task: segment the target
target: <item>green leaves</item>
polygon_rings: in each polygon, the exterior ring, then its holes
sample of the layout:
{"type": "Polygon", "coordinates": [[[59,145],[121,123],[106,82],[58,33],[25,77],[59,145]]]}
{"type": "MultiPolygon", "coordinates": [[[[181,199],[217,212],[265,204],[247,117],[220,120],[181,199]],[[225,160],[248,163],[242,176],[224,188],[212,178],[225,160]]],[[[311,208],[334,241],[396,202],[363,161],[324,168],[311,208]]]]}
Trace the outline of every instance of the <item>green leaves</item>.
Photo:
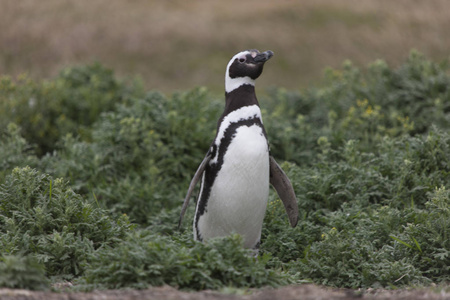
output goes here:
{"type": "Polygon", "coordinates": [[[30,256],[12,255],[5,255],[0,258],[0,287],[37,290],[45,290],[49,288],[49,281],[45,276],[45,269],[43,264],[37,262],[36,259],[30,256]]]}
{"type": "Polygon", "coordinates": [[[59,275],[72,277],[82,273],[81,263],[85,260],[87,255],[100,247],[107,245],[112,245],[119,241],[131,227],[126,217],[111,218],[105,211],[95,207],[93,203],[85,200],[73,191],[63,179],[53,180],[50,176],[28,167],[24,168],[15,168],[0,187],[0,249],[2,254],[20,254],[31,255],[44,265],[47,275],[59,275]]]}
{"type": "Polygon", "coordinates": [[[94,123],[102,112],[113,110],[115,105],[135,95],[144,95],[141,87],[135,82],[129,85],[115,79],[112,71],[98,64],[66,68],[54,79],[50,81],[36,82],[24,76],[18,78],[15,82],[7,77],[1,78],[0,89],[0,126],[4,127],[11,122],[20,126],[27,141],[36,145],[36,153],[40,156],[57,149],[57,142],[68,133],[77,134],[85,138],[89,138],[90,125],[94,123]]]}
{"type": "Polygon", "coordinates": [[[448,64],[431,62],[419,53],[412,51],[405,63],[395,70],[382,61],[377,61],[368,66],[367,70],[361,70],[347,60],[342,69],[328,69],[325,73],[325,79],[320,88],[310,88],[300,92],[287,91],[281,88],[271,90],[269,96],[261,98],[261,107],[266,110],[263,115],[273,154],[277,157],[304,165],[316,162],[317,142],[319,138],[326,137],[332,149],[340,148],[349,140],[357,140],[363,142],[358,145],[362,151],[369,152],[386,137],[397,137],[408,135],[424,134],[431,130],[434,125],[442,129],[450,127],[448,115],[450,110],[450,90],[448,70],[448,64]]]}
{"type": "Polygon", "coordinates": [[[411,239],[414,243],[416,248],[415,248],[411,245],[394,236],[391,235],[390,237],[396,241],[402,244],[411,249],[417,249],[421,254],[422,252],[420,245],[414,237],[410,237],[411,239]]]}
{"type": "MultiPolygon", "coordinates": [[[[191,178],[211,142],[223,105],[222,97],[211,96],[204,87],[167,95],[154,91],[146,93],[137,82],[129,84],[115,80],[112,71],[97,64],[65,69],[53,80],[39,83],[23,77],[14,81],[6,77],[0,79],[0,123],[4,125],[0,139],[0,283],[4,286],[42,289],[48,287],[48,278],[71,278],[83,288],[144,288],[150,285],[170,285],[187,289],[219,289],[225,287],[257,287],[307,281],[334,286],[356,288],[405,286],[444,282],[450,279],[450,201],[450,87],[448,65],[431,62],[414,51],[403,65],[395,69],[378,60],[363,71],[347,61],[341,70],[327,70],[322,85],[299,92],[273,89],[259,99],[273,155],[284,162],[282,166],[292,182],[298,198],[300,216],[297,228],[290,228],[282,203],[272,190],[262,233],[260,257],[256,260],[242,246],[238,236],[221,238],[205,244],[193,242],[190,225],[178,233],[176,226],[183,198],[191,178]]],[[[192,223],[194,204],[188,210],[185,224],[192,223]]]]}
{"type": "Polygon", "coordinates": [[[447,162],[450,152],[445,151],[450,144],[448,132],[435,131],[424,137],[403,137],[399,139],[386,138],[370,153],[360,151],[356,141],[351,141],[339,150],[322,154],[320,163],[310,168],[287,163],[283,166],[294,185],[302,214],[296,229],[287,228],[286,218],[282,206],[273,198],[269,205],[264,227],[262,248],[288,265],[283,268],[322,284],[351,288],[360,287],[392,286],[444,281],[448,279],[448,250],[450,246],[448,240],[450,196],[444,182],[450,182],[447,162]],[[437,162],[431,153],[445,153],[437,162]],[[390,273],[392,264],[396,266],[397,271],[390,273]],[[434,145],[433,149],[429,148],[430,143],[434,145]]]}
{"type": "Polygon", "coordinates": [[[225,286],[244,287],[259,287],[267,285],[287,284],[287,279],[282,277],[274,270],[266,269],[266,256],[259,260],[253,257],[250,251],[243,249],[241,237],[236,235],[212,240],[205,244],[192,241],[188,242],[174,238],[151,234],[145,231],[137,232],[131,234],[120,244],[113,248],[103,248],[92,255],[89,259],[90,266],[82,280],[81,284],[99,286],[105,288],[119,288],[123,287],[144,288],[148,286],[158,286],[166,284],[183,289],[217,289],[225,286]]]}

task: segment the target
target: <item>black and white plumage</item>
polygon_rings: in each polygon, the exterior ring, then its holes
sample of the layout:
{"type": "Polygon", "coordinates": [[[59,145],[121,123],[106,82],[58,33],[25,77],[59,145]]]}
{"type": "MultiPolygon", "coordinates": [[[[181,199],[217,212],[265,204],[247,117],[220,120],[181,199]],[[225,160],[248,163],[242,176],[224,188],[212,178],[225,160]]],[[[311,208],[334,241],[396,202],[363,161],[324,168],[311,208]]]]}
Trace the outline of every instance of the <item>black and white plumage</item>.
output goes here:
{"type": "Polygon", "coordinates": [[[267,136],[263,125],[260,108],[255,93],[255,80],[262,74],[264,63],[273,56],[273,51],[268,51],[261,53],[257,50],[248,50],[236,54],[227,65],[225,80],[225,93],[226,103],[224,112],[218,121],[216,137],[194,176],[189,187],[183,206],[179,223],[180,225],[195,186],[201,178],[201,187],[198,199],[194,221],[194,238],[201,241],[211,238],[237,233],[243,237],[245,248],[255,248],[259,247],[262,225],[267,205],[269,190],[269,182],[275,187],[285,207],[292,227],[296,227],[298,216],[298,209],[295,194],[288,178],[270,154],[267,136]]]}

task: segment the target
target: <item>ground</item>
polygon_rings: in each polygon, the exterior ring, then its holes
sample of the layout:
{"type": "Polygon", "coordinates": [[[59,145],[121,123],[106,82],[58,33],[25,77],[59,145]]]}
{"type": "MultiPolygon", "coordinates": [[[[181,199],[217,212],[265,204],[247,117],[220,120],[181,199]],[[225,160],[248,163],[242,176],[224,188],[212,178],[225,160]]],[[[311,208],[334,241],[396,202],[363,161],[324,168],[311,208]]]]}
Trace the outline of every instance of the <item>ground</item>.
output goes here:
{"type": "Polygon", "coordinates": [[[166,92],[189,89],[196,86],[206,86],[222,95],[225,67],[230,58],[239,51],[251,48],[275,51],[275,56],[267,66],[267,71],[258,80],[258,86],[281,86],[288,89],[296,89],[308,86],[323,77],[323,70],[327,67],[339,67],[344,60],[349,59],[358,65],[365,65],[380,58],[394,65],[400,65],[413,47],[435,61],[448,57],[450,42],[448,37],[450,1],[442,0],[414,1],[403,0],[391,1],[350,0],[346,1],[323,0],[283,1],[232,0],[226,1],[118,1],[96,0],[60,1],[2,0],[0,12],[0,71],[14,77],[25,72],[35,78],[48,78],[56,75],[64,66],[98,61],[113,69],[122,77],[141,75],[148,88],[166,92]]]}
{"type": "Polygon", "coordinates": [[[292,299],[313,300],[325,299],[330,300],[364,299],[371,300],[383,300],[387,299],[406,300],[439,300],[450,299],[450,292],[438,289],[390,290],[377,290],[361,292],[343,289],[331,289],[308,284],[283,287],[278,289],[262,289],[250,291],[244,295],[229,294],[225,294],[214,291],[188,292],[182,291],[169,287],[155,287],[144,290],[118,290],[96,291],[88,293],[68,293],[42,292],[23,290],[0,289],[0,299],[5,300],[70,300],[93,300],[102,299],[114,300],[149,299],[156,300],[160,299],[205,300],[260,300],[279,299],[288,300],[292,299]]]}

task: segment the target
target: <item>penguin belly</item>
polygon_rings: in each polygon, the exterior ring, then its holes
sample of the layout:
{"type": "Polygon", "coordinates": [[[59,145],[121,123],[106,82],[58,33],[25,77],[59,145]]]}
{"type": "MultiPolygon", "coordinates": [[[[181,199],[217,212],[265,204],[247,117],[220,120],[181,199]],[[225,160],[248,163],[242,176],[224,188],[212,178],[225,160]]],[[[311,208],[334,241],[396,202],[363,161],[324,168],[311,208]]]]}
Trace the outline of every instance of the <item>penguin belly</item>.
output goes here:
{"type": "Polygon", "coordinates": [[[240,234],[244,241],[244,247],[253,248],[259,243],[263,221],[267,205],[269,190],[269,154],[268,143],[261,127],[255,124],[250,126],[242,126],[237,128],[230,144],[226,150],[221,168],[214,180],[204,214],[199,217],[197,226],[198,231],[203,240],[219,236],[224,236],[234,233],[240,234]]]}

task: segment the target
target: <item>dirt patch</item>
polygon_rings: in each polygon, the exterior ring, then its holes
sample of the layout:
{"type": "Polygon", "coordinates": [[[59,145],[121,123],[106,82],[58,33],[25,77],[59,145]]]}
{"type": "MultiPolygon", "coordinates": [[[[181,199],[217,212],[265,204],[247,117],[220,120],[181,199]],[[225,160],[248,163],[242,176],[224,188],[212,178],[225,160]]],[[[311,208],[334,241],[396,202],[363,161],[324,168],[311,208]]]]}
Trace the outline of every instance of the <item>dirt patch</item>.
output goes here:
{"type": "Polygon", "coordinates": [[[25,290],[0,289],[0,299],[5,300],[95,300],[105,299],[116,300],[149,299],[156,300],[160,299],[203,300],[267,300],[276,299],[291,300],[298,299],[307,300],[332,299],[341,300],[354,299],[383,300],[388,299],[407,300],[441,300],[450,299],[450,293],[443,291],[439,293],[428,290],[398,290],[394,291],[378,290],[363,294],[353,290],[335,289],[325,288],[312,285],[302,285],[300,286],[290,286],[277,289],[261,289],[254,291],[248,295],[237,295],[223,294],[213,291],[191,292],[183,292],[170,287],[156,287],[144,290],[117,290],[97,291],[86,293],[75,293],[37,292],[25,290]]]}

